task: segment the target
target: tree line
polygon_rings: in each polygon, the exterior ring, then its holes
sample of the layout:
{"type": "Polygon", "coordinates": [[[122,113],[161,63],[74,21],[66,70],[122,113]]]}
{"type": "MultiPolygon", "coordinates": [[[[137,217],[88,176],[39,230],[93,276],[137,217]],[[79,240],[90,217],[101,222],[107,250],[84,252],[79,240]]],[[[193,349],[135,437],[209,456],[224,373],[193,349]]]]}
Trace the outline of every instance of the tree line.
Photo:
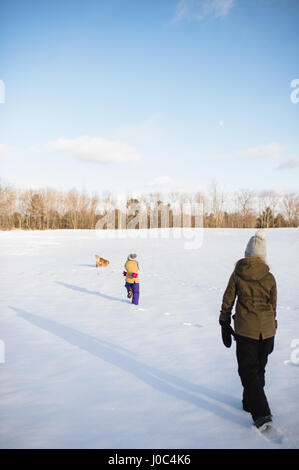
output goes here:
{"type": "MultiPolygon", "coordinates": [[[[129,224],[134,220],[138,220],[138,216],[143,214],[143,228],[183,226],[189,208],[195,205],[201,209],[201,223],[204,227],[247,228],[293,227],[299,226],[299,194],[294,192],[279,194],[273,191],[255,192],[244,189],[231,193],[227,193],[214,184],[208,193],[194,193],[190,194],[175,192],[166,193],[152,192],[135,197],[128,195],[121,200],[108,191],[100,195],[75,190],[59,191],[51,188],[34,190],[33,189],[19,190],[8,184],[0,183],[0,230],[22,229],[26,230],[81,229],[110,228],[112,219],[115,228],[142,228],[138,221],[134,226],[129,224]],[[165,225],[164,213],[167,213],[167,225],[165,225]],[[107,215],[110,222],[105,222],[107,215]],[[156,217],[150,217],[154,212],[156,217]]],[[[197,227],[197,219],[191,212],[190,218],[192,227],[197,227]]]]}

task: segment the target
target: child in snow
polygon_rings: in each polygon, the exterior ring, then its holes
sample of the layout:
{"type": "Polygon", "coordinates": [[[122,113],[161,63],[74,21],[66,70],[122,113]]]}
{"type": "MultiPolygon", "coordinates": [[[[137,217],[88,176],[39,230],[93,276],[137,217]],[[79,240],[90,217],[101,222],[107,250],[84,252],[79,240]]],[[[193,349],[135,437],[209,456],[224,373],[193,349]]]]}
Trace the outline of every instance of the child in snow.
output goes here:
{"type": "Polygon", "coordinates": [[[138,305],[139,299],[139,279],[138,275],[139,267],[137,260],[136,261],[137,255],[135,254],[130,254],[127,259],[125,265],[125,269],[124,274],[126,277],[126,281],[125,286],[127,290],[127,297],[130,298],[132,297],[132,304],[138,305]]]}
{"type": "Polygon", "coordinates": [[[238,371],[243,387],[243,409],[251,414],[256,428],[262,428],[268,423],[272,421],[271,413],[264,390],[265,382],[265,368],[269,354],[274,350],[274,338],[277,326],[276,315],[277,292],[275,279],[265,261],[266,254],[265,231],[259,230],[248,242],[245,253],[245,257],[237,262],[224,294],[219,320],[222,330],[222,338],[226,347],[231,347],[231,335],[235,335],[238,371]],[[233,316],[235,331],[230,327],[232,308],[237,297],[235,313],[233,316]]]}

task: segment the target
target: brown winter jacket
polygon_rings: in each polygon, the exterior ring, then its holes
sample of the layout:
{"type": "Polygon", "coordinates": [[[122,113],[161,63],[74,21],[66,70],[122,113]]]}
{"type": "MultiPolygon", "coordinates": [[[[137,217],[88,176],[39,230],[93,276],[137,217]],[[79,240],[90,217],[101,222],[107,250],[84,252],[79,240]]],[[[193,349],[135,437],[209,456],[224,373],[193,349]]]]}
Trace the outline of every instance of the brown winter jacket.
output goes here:
{"type": "Polygon", "coordinates": [[[259,339],[261,334],[263,339],[275,336],[277,326],[276,317],[277,292],[275,277],[269,272],[269,268],[260,258],[254,257],[242,258],[237,263],[235,269],[231,276],[227,287],[224,294],[219,321],[230,321],[231,313],[236,297],[237,297],[234,319],[234,328],[236,334],[254,339],[259,339]]]}
{"type": "Polygon", "coordinates": [[[132,275],[132,273],[134,273],[138,274],[139,268],[138,262],[129,258],[125,264],[126,276],[126,282],[130,283],[139,283],[139,277],[135,278],[132,275]]]}

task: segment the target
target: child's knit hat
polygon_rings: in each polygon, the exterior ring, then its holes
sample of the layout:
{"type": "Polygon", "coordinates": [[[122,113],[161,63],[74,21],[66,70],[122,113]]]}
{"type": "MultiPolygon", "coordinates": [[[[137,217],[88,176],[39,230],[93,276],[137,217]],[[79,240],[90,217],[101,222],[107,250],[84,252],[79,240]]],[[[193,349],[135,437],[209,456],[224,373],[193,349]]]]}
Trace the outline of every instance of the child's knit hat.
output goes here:
{"type": "Polygon", "coordinates": [[[264,230],[258,230],[255,235],[251,237],[247,245],[245,252],[245,257],[259,257],[265,260],[266,258],[266,241],[265,243],[266,234],[264,230]]]}
{"type": "Polygon", "coordinates": [[[129,260],[135,261],[137,257],[137,254],[133,253],[134,254],[129,254],[128,259],[129,260]]]}

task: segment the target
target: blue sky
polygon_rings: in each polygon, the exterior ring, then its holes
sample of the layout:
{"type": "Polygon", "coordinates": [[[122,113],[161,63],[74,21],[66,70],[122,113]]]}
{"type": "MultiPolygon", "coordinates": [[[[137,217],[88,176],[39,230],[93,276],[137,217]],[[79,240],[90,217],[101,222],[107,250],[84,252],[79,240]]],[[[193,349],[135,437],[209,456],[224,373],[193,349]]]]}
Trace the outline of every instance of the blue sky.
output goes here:
{"type": "Polygon", "coordinates": [[[19,187],[54,187],[58,189],[76,188],[80,190],[114,191],[200,190],[215,181],[228,190],[243,188],[291,191],[298,189],[299,162],[299,84],[293,81],[299,78],[299,2],[295,0],[106,0],[51,0],[1,0],[0,5],[0,78],[5,85],[5,102],[0,104],[0,177],[19,187]],[[291,100],[292,91],[297,99],[291,100]]]}

